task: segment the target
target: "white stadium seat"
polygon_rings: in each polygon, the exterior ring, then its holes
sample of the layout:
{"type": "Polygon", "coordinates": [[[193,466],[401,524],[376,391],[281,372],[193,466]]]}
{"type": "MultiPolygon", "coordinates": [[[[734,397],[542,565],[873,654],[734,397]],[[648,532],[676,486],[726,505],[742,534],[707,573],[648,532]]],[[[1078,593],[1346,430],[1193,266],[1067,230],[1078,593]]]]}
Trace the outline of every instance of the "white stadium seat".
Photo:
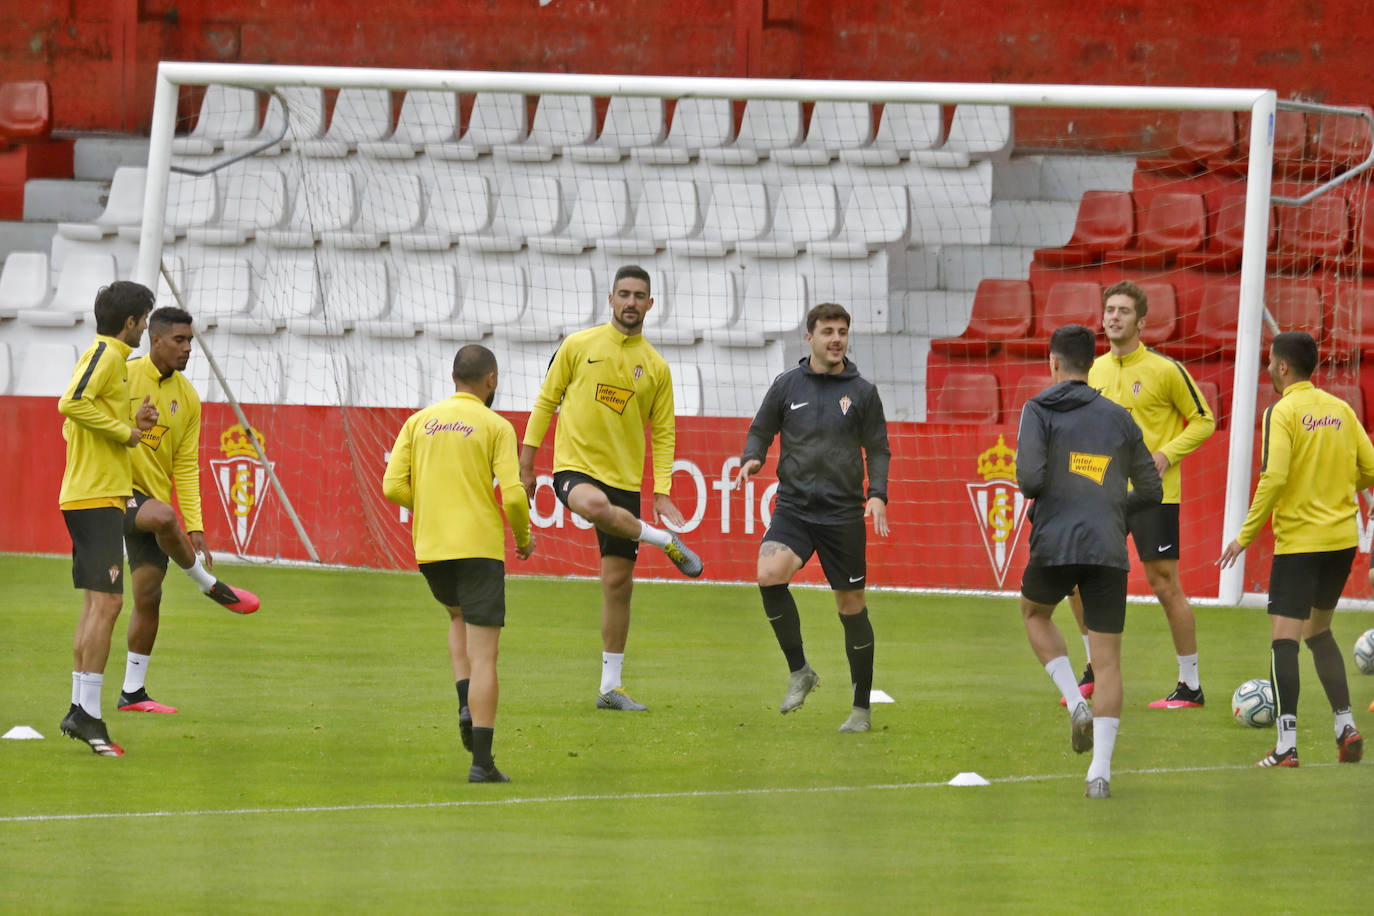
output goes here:
{"type": "Polygon", "coordinates": [[[172,148],[173,155],[198,156],[210,155],[220,150],[226,141],[240,140],[252,136],[258,125],[258,94],[251,89],[215,84],[206,87],[195,126],[187,135],[174,138],[172,148]]]}

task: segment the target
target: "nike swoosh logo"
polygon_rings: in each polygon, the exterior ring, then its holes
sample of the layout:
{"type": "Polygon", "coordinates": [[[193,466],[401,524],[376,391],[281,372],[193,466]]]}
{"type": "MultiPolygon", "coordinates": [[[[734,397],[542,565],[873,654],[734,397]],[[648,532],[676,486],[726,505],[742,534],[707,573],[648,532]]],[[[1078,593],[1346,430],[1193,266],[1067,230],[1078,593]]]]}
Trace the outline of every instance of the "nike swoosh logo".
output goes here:
{"type": "Polygon", "coordinates": [[[850,577],[848,582],[852,583],[857,582],[863,580],[866,576],[860,576],[858,577],[850,577]]]}
{"type": "Polygon", "coordinates": [[[776,616],[771,616],[767,618],[770,622],[775,621],[781,619],[785,615],[778,615],[776,616]]]}
{"type": "Polygon", "coordinates": [[[791,410],[796,410],[809,404],[809,402],[802,402],[800,403],[793,403],[789,406],[791,410]]]}
{"type": "Polygon", "coordinates": [[[598,363],[604,361],[604,359],[590,359],[589,357],[588,362],[589,364],[593,364],[598,363]]]}
{"type": "Polygon", "coordinates": [[[873,642],[864,645],[851,647],[853,651],[859,651],[873,646],[873,642]]]}
{"type": "Polygon", "coordinates": [[[1172,548],[1173,544],[1162,545],[1158,547],[1158,552],[1164,552],[1172,548]]]}

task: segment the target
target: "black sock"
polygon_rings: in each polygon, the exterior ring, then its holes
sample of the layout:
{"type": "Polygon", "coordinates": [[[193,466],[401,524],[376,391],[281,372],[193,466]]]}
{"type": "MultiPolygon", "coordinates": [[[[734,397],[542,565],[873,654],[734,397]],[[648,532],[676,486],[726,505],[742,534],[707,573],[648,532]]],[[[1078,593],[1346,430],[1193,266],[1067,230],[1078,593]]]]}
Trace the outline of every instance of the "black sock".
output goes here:
{"type": "Polygon", "coordinates": [[[460,710],[468,708],[468,691],[470,682],[468,678],[464,678],[455,682],[460,705],[460,710]]]}
{"type": "Polygon", "coordinates": [[[492,745],[494,732],[494,728],[473,727],[473,763],[489,769],[495,767],[492,753],[492,745]]]}
{"type": "Polygon", "coordinates": [[[1307,640],[1306,643],[1312,654],[1315,667],[1333,711],[1340,711],[1350,706],[1350,696],[1343,656],[1329,629],[1307,640]]]}
{"type": "Polygon", "coordinates": [[[870,696],[873,677],[874,655],[874,634],[866,607],[856,615],[839,614],[844,629],[846,654],[849,662],[853,687],[853,707],[868,709],[870,705],[870,696]]]}
{"type": "Polygon", "coordinates": [[[759,586],[766,616],[771,624],[791,672],[798,671],[806,665],[799,615],[796,604],[786,584],[769,586],[759,586]]]}
{"type": "Polygon", "coordinates": [[[1271,649],[1271,682],[1277,702],[1277,715],[1282,716],[1295,716],[1299,697],[1300,683],[1298,660],[1298,641],[1290,639],[1272,640],[1271,649]]]}

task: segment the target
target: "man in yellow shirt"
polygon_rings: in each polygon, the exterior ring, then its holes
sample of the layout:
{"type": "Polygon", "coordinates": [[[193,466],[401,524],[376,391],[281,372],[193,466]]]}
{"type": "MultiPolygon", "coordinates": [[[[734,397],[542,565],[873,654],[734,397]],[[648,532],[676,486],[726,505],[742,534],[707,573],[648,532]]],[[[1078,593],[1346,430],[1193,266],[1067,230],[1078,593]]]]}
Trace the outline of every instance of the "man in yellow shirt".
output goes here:
{"type": "Polygon", "coordinates": [[[1333,613],[1349,574],[1358,543],[1356,491],[1374,485],[1374,446],[1347,403],[1313,386],[1309,380],[1318,362],[1318,345],[1307,332],[1289,331],[1274,336],[1267,369],[1279,398],[1264,414],[1261,475],[1240,533],[1226,547],[1217,563],[1223,570],[1233,564],[1269,518],[1276,543],[1270,572],[1268,610],[1271,620],[1271,678],[1277,705],[1277,740],[1274,748],[1257,766],[1297,767],[1296,716],[1299,691],[1298,638],[1305,640],[1334,715],[1339,762],[1359,762],[1364,744],[1354,725],[1343,657],[1330,631],[1333,613]]]}
{"type": "Polygon", "coordinates": [[[124,507],[133,490],[129,450],[138,445],[143,431],[152,428],[157,419],[156,410],[146,398],[135,412],[131,404],[126,358],[141,339],[154,298],[153,292],[137,283],[119,281],[99,289],[95,301],[96,338],[77,363],[70,383],[57,405],[65,419],[66,461],[58,502],[72,540],[73,586],[83,590],[83,604],[73,643],[74,662],[71,707],[59,726],[64,735],[86,742],[98,756],[123,756],[124,750],[110,739],[101,711],[101,694],[113,627],[123,605],[123,547],[121,529],[124,507]]]}
{"type": "MultiPolygon", "coordinates": [[[[1204,443],[1215,430],[1215,417],[1187,370],[1176,361],[1146,348],[1139,339],[1148,315],[1148,300],[1141,287],[1124,280],[1103,291],[1103,326],[1111,351],[1095,359],[1087,383],[1130,412],[1139,427],[1163,482],[1163,502],[1130,512],[1127,526],[1149,583],[1166,615],[1176,652],[1179,682],[1170,694],[1149,704],[1150,708],[1197,708],[1206,702],[1199,678],[1195,618],[1179,579],[1181,478],[1180,461],[1204,443]]],[[[1069,599],[1087,649],[1088,641],[1081,601],[1076,591],[1069,599]]],[[[1092,695],[1093,677],[1090,650],[1087,667],[1078,688],[1084,697],[1092,695]]]]}
{"type": "Polygon", "coordinates": [[[147,396],[158,411],[159,423],[144,433],[131,455],[133,492],[124,515],[123,531],[133,586],[134,605],[128,628],[126,674],[118,705],[121,711],[174,713],[178,710],[151,699],[145,685],[150,657],[159,627],[161,595],[170,556],[204,593],[235,613],[248,614],[258,610],[259,600],[252,593],[231,587],[214,577],[212,557],[203,534],[199,475],[200,403],[193,386],[182,373],[189,359],[193,337],[192,316],[180,308],[165,307],[155,310],[148,320],[149,353],[128,363],[130,391],[135,402],[147,396]],[[186,526],[184,531],[171,504],[174,482],[177,501],[186,526]]]}
{"type": "Polygon", "coordinates": [[[571,334],[557,350],[530,414],[520,455],[520,479],[532,499],[536,483],[534,460],[555,410],[559,411],[554,450],[554,488],[557,500],[596,527],[601,558],[603,656],[597,708],[638,712],[648,708],[630,698],[620,685],[629,625],[634,569],[640,541],[660,547],[683,574],[697,578],[704,570],[700,559],[673,533],[640,521],[646,429],[652,428],[654,483],[653,514],[679,527],[685,519],[669,497],[675,442],[675,422],[671,376],[667,363],[642,336],[643,320],[653,305],[648,272],[630,264],[618,270],[608,299],[613,314],[609,323],[571,334]]]}
{"type": "Polygon", "coordinates": [[[448,644],[459,699],[460,737],[472,754],[469,783],[510,781],[497,767],[491,754],[498,697],[497,662],[499,636],[505,620],[505,542],[501,512],[494,499],[492,480],[497,480],[506,521],[515,538],[517,556],[526,560],[535,550],[525,493],[520,483],[513,425],[490,408],[498,381],[498,366],[493,352],[477,344],[460,348],[453,363],[454,396],[413,414],[404,424],[391,451],[382,485],[386,498],[413,511],[412,532],[417,563],[435,598],[446,607],[450,617],[448,644]]]}

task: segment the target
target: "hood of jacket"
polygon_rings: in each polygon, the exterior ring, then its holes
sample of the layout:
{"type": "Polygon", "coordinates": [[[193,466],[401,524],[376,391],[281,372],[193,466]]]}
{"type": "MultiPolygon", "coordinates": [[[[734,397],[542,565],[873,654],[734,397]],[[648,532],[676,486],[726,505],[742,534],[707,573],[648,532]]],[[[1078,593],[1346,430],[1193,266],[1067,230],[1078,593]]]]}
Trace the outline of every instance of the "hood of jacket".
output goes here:
{"type": "Polygon", "coordinates": [[[1082,407],[1101,396],[1099,391],[1081,380],[1067,380],[1055,384],[1034,396],[1031,400],[1049,410],[1060,412],[1071,411],[1082,407]]]}
{"type": "Polygon", "coordinates": [[[808,375],[819,377],[827,377],[839,379],[856,378],[859,374],[859,370],[856,364],[846,356],[844,360],[844,367],[841,372],[833,374],[815,372],[810,365],[810,356],[804,356],[799,361],[799,365],[802,371],[808,375]]]}

